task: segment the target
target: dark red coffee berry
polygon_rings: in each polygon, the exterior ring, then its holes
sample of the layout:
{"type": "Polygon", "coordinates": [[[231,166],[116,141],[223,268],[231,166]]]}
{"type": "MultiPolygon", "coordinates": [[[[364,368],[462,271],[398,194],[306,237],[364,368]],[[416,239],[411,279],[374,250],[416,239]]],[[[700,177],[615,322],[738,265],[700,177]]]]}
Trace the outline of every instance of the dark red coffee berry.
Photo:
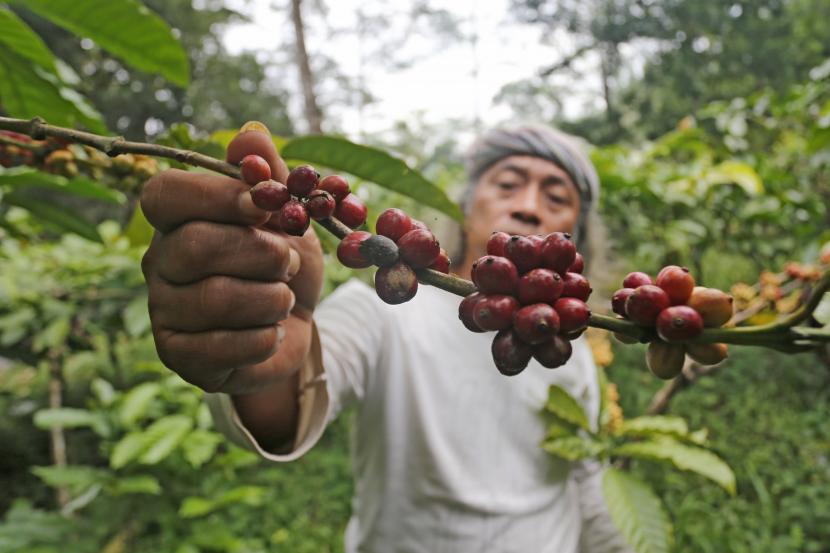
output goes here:
{"type": "Polygon", "coordinates": [[[568,272],[577,273],[581,274],[584,270],[584,258],[578,251],[575,255],[575,260],[568,269],[568,272]]]}
{"type": "Polygon", "coordinates": [[[413,219],[412,220],[413,231],[415,229],[430,230],[428,226],[423,222],[419,220],[413,219]]]}
{"type": "Polygon", "coordinates": [[[364,231],[354,231],[341,240],[337,248],[337,257],[340,262],[347,267],[357,269],[362,268],[366,268],[372,265],[371,260],[361,251],[360,247],[362,243],[372,237],[371,233],[364,231]]]}
{"type": "Polygon", "coordinates": [[[671,342],[687,340],[694,338],[701,334],[703,327],[703,320],[700,314],[693,308],[683,305],[678,305],[664,309],[657,317],[656,324],[658,336],[666,342],[671,342]]]}
{"type": "Polygon", "coordinates": [[[529,344],[538,344],[551,339],[559,330],[560,323],[558,315],[554,309],[550,305],[543,303],[539,303],[525,306],[516,311],[514,318],[514,323],[513,327],[517,335],[524,341],[529,344]]]}
{"type": "Polygon", "coordinates": [[[315,171],[313,167],[306,165],[302,165],[291,170],[288,176],[286,184],[291,194],[297,197],[307,197],[317,186],[319,181],[320,175],[315,171]]]}
{"type": "Polygon", "coordinates": [[[475,263],[474,274],[474,282],[480,291],[486,294],[503,294],[512,295],[515,293],[519,279],[517,270],[514,264],[508,258],[489,255],[478,259],[475,263]]]}
{"type": "Polygon", "coordinates": [[[654,284],[652,280],[646,273],[640,272],[631,272],[624,278],[623,283],[623,288],[628,288],[635,289],[641,286],[646,285],[650,285],[654,284]]]}
{"type": "Polygon", "coordinates": [[[376,230],[378,234],[385,236],[396,242],[405,234],[413,230],[412,219],[402,210],[395,208],[389,208],[382,212],[378,218],[376,224],[376,230]]]}
{"type": "Polygon", "coordinates": [[[681,305],[686,303],[689,299],[695,286],[695,280],[687,268],[672,265],[663,268],[658,275],[655,284],[667,292],[672,305],[681,305]]]}
{"type": "Polygon", "coordinates": [[[400,261],[395,264],[387,267],[382,267],[378,269],[375,275],[375,288],[378,295],[384,302],[394,305],[403,303],[412,299],[416,294],[418,287],[417,277],[414,271],[405,263],[400,261]]]}
{"type": "Polygon", "coordinates": [[[567,272],[563,278],[563,286],[562,297],[572,297],[587,301],[592,291],[590,284],[586,277],[578,273],[567,272]]]}
{"type": "Polygon", "coordinates": [[[525,369],[531,358],[532,354],[532,347],[519,339],[514,331],[507,329],[499,332],[495,337],[492,343],[491,352],[496,366],[500,373],[506,376],[515,376],[525,369]]]}
{"type": "Polygon", "coordinates": [[[445,274],[449,274],[450,260],[447,251],[441,248],[438,258],[429,266],[429,268],[445,274]]]}
{"type": "Polygon", "coordinates": [[[366,221],[367,213],[367,208],[359,198],[353,194],[349,194],[338,202],[334,212],[334,216],[348,227],[354,229],[360,226],[366,221]]]}
{"type": "Polygon", "coordinates": [[[555,301],[562,295],[563,287],[563,282],[561,276],[551,269],[537,268],[528,272],[519,279],[517,289],[519,301],[525,305],[537,303],[547,303],[551,304],[555,301]]]}
{"type": "Polygon", "coordinates": [[[570,239],[570,234],[559,232],[554,232],[545,237],[541,247],[541,262],[544,267],[557,271],[560,275],[565,273],[575,260],[576,250],[574,243],[570,239]]]}
{"type": "Polygon", "coordinates": [[[481,328],[485,330],[500,330],[510,328],[513,323],[513,317],[519,306],[517,300],[513,296],[494,294],[496,295],[487,295],[477,302],[473,310],[473,315],[475,323],[481,328]]]}
{"type": "Polygon", "coordinates": [[[350,194],[350,188],[346,179],[338,175],[328,175],[318,182],[317,188],[330,193],[338,203],[350,194]]]}
{"type": "Polygon", "coordinates": [[[330,217],[333,213],[336,207],[336,202],[333,196],[328,192],[321,190],[314,190],[309,195],[306,204],[306,208],[309,214],[313,219],[318,220],[324,219],[330,217]]]}
{"type": "Polygon", "coordinates": [[[263,181],[267,181],[271,179],[271,170],[266,160],[260,156],[253,154],[243,157],[240,163],[240,171],[242,179],[248,184],[252,186],[263,181]]]}
{"type": "Polygon", "coordinates": [[[292,198],[285,185],[273,180],[267,180],[258,183],[249,190],[254,204],[261,209],[268,211],[277,211],[292,198]]]}
{"type": "Polygon", "coordinates": [[[486,247],[487,254],[497,256],[506,257],[506,252],[505,247],[511,236],[505,232],[497,231],[498,232],[493,232],[488,240],[486,247]]]}
{"type": "Polygon", "coordinates": [[[559,367],[565,364],[570,358],[572,354],[572,345],[567,339],[557,335],[551,340],[534,346],[532,352],[534,358],[543,366],[551,369],[559,367]]]}
{"type": "Polygon", "coordinates": [[[437,259],[440,254],[440,247],[438,242],[434,235],[428,230],[416,229],[410,231],[401,237],[397,242],[400,250],[400,257],[412,267],[416,269],[427,268],[437,259]]]}
{"type": "Polygon", "coordinates": [[[278,213],[278,223],[281,229],[288,234],[298,236],[303,236],[310,224],[310,218],[303,204],[296,200],[291,200],[282,206],[278,213]]]}
{"type": "Polygon", "coordinates": [[[520,274],[527,272],[540,266],[540,248],[537,242],[529,237],[521,236],[512,236],[505,246],[506,257],[512,261],[516,266],[520,274]]]}
{"type": "Polygon", "coordinates": [[[566,298],[562,297],[556,301],[553,306],[559,316],[560,322],[560,332],[565,333],[577,332],[587,327],[589,319],[591,314],[590,310],[585,302],[576,298],[566,298]]]}
{"type": "Polygon", "coordinates": [[[627,319],[625,308],[626,301],[634,290],[631,288],[621,288],[614,293],[612,297],[612,308],[613,312],[627,319]]]}
{"type": "Polygon", "coordinates": [[[643,285],[636,288],[629,296],[626,301],[625,310],[627,317],[632,321],[637,324],[645,326],[653,326],[659,313],[664,309],[670,306],[670,301],[668,296],[664,290],[654,285],[643,285]]]}
{"type": "Polygon", "coordinates": [[[474,319],[474,309],[479,300],[485,297],[481,292],[474,292],[463,299],[459,306],[459,318],[467,329],[473,332],[485,332],[485,330],[478,326],[474,319]]]}

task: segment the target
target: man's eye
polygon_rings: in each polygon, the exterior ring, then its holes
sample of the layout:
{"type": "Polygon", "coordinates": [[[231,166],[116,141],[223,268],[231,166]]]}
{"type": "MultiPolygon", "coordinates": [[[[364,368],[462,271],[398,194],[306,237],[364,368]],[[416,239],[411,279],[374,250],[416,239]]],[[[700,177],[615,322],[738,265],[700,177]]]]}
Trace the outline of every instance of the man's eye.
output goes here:
{"type": "Polygon", "coordinates": [[[568,205],[570,202],[568,198],[563,196],[555,195],[551,194],[547,196],[551,202],[556,204],[559,205],[568,205]]]}
{"type": "Polygon", "coordinates": [[[500,189],[505,190],[510,190],[516,187],[516,183],[504,182],[499,182],[498,185],[500,189]]]}

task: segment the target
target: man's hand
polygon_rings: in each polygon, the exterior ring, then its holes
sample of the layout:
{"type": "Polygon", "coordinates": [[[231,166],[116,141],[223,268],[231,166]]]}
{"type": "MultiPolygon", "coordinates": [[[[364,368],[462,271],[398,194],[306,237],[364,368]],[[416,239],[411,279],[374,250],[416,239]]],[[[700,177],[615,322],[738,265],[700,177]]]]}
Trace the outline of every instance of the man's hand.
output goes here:
{"type": "MultiPolygon", "coordinates": [[[[276,230],[269,213],[256,207],[251,200],[250,187],[242,181],[223,176],[169,169],[147,181],[141,197],[141,208],[156,232],[141,265],[149,290],[149,310],[156,347],[162,362],[189,382],[208,392],[253,393],[293,376],[310,351],[311,315],[321,292],[323,263],[319,240],[312,229],[302,237],[290,237],[276,230]]],[[[277,153],[268,133],[249,131],[238,134],[228,146],[227,161],[235,165],[247,154],[258,154],[270,164],[273,178],[284,183],[289,171],[277,153]]]]}

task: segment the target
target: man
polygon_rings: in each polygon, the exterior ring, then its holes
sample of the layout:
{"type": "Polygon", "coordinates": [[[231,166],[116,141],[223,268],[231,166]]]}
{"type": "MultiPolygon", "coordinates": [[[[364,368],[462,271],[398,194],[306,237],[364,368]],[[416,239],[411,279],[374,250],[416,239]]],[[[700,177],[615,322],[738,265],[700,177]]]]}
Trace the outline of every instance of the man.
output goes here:
{"type": "MultiPolygon", "coordinates": [[[[142,198],[144,212],[157,231],[142,264],[149,288],[149,307],[158,352],[165,365],[205,391],[218,427],[235,442],[276,463],[298,459],[316,443],[327,424],[346,406],[356,407],[352,459],[356,491],[345,541],[347,552],[465,553],[494,552],[552,553],[629,551],[609,520],[600,491],[601,472],[597,463],[570,464],[552,458],[539,448],[545,432],[541,413],[550,383],[560,385],[581,401],[593,421],[600,402],[595,367],[585,340],[575,340],[573,358],[560,369],[547,370],[534,361],[520,375],[508,378],[497,372],[489,352],[493,333],[475,334],[466,330],[456,316],[460,297],[423,285],[414,300],[399,306],[384,305],[369,287],[357,281],[344,284],[318,307],[323,265],[319,243],[313,231],[298,239],[270,230],[267,214],[252,205],[247,185],[231,178],[170,170],[147,182],[142,198]]],[[[546,128],[531,126],[491,130],[474,144],[468,157],[469,184],[465,196],[464,252],[454,272],[469,279],[472,262],[484,253],[487,239],[495,229],[515,234],[545,234],[555,231],[571,232],[584,255],[589,231],[588,221],[598,196],[598,180],[592,165],[570,137],[546,128]]],[[[228,146],[227,161],[237,164],[245,154],[257,154],[269,161],[276,179],[285,182],[287,170],[260,123],[247,124],[228,146]]]]}

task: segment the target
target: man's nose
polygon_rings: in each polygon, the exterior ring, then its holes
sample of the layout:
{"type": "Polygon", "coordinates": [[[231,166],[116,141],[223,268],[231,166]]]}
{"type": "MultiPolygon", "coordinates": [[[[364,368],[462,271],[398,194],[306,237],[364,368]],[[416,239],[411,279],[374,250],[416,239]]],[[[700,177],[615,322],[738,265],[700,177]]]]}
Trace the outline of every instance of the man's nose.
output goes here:
{"type": "Polygon", "coordinates": [[[512,208],[513,216],[521,219],[526,222],[530,222],[534,224],[539,224],[539,196],[535,186],[527,186],[522,188],[518,195],[515,198],[512,208]]]}

